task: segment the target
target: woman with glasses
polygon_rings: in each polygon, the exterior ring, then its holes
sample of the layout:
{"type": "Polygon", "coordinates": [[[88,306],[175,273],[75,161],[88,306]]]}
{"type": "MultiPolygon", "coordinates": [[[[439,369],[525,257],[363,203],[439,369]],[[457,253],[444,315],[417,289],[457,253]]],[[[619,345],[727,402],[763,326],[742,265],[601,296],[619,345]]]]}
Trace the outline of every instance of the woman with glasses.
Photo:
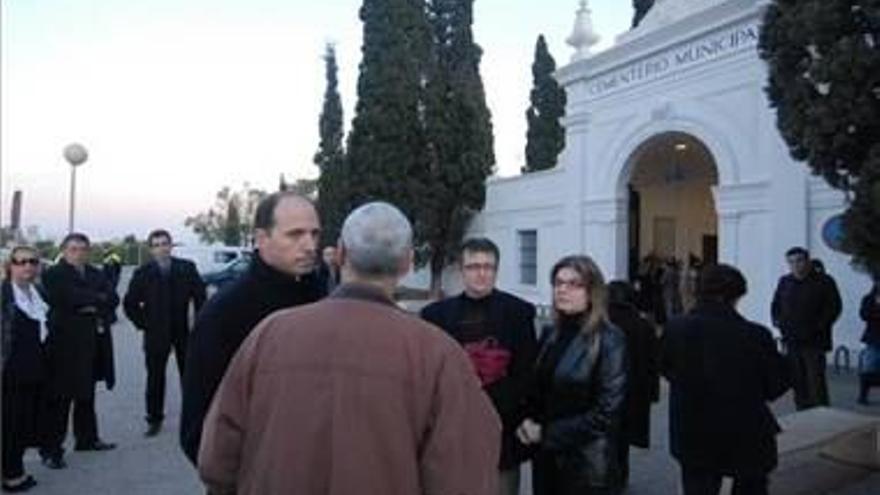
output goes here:
{"type": "Polygon", "coordinates": [[[617,463],[617,441],[626,387],[625,352],[625,338],[621,331],[607,321],[607,291],[602,273],[592,259],[586,256],[568,256],[556,263],[551,272],[554,323],[543,331],[536,363],[535,382],[529,405],[529,415],[517,431],[519,441],[536,448],[533,464],[533,485],[535,495],[602,494],[616,493],[620,484],[617,463]]]}
{"type": "Polygon", "coordinates": [[[39,257],[33,248],[20,246],[13,249],[6,267],[5,279],[2,283],[2,483],[2,489],[7,492],[24,492],[37,484],[34,478],[24,472],[23,455],[26,448],[35,444],[39,389],[44,376],[44,364],[42,344],[47,334],[46,323],[48,308],[35,284],[40,265],[39,257]]]}

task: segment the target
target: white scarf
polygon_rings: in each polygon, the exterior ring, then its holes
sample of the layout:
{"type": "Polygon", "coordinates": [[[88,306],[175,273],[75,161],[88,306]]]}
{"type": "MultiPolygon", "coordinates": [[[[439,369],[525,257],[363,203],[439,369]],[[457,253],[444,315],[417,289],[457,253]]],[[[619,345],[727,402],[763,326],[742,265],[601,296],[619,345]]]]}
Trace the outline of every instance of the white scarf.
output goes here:
{"type": "Polygon", "coordinates": [[[39,322],[40,328],[40,341],[44,342],[48,334],[48,330],[46,325],[48,306],[39,295],[33,284],[28,284],[27,289],[22,288],[16,284],[12,283],[15,305],[31,319],[39,322]]]}

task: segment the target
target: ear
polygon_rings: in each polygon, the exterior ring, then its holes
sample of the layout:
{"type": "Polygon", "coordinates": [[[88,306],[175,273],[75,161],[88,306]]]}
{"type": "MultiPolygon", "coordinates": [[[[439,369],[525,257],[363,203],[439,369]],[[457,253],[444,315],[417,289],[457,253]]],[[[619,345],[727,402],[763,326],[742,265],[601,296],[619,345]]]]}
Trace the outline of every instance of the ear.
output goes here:
{"type": "Polygon", "coordinates": [[[400,262],[398,266],[398,278],[402,278],[406,276],[411,270],[413,265],[414,259],[414,252],[410,247],[407,251],[406,255],[402,257],[400,262]]]}
{"type": "Polygon", "coordinates": [[[341,238],[337,241],[336,250],[336,261],[338,266],[342,267],[347,265],[347,250],[344,245],[341,238]]]}
{"type": "Polygon", "coordinates": [[[255,229],[254,234],[254,244],[258,250],[263,248],[268,241],[270,234],[266,229],[255,229]]]}

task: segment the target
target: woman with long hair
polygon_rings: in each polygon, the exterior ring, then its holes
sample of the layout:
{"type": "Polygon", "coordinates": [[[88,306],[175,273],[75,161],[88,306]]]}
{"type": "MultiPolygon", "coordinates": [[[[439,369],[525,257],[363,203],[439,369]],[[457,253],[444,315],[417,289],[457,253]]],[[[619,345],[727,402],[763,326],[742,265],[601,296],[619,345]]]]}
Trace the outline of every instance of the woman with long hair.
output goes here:
{"type": "Polygon", "coordinates": [[[20,246],[12,249],[6,268],[6,276],[2,283],[2,377],[2,490],[8,492],[23,492],[36,485],[36,480],[24,472],[23,459],[24,451],[28,446],[35,445],[36,430],[35,419],[38,415],[39,388],[45,372],[42,345],[47,334],[46,323],[48,308],[35,284],[40,262],[37,252],[33,248],[20,246]]]}
{"type": "Polygon", "coordinates": [[[529,416],[522,423],[517,432],[520,441],[536,448],[533,464],[533,486],[535,495],[602,494],[615,493],[619,485],[617,454],[618,432],[624,403],[626,380],[625,357],[625,337],[621,331],[609,323],[607,316],[607,291],[603,275],[594,261],[586,256],[568,256],[556,263],[551,272],[554,323],[544,329],[535,368],[535,384],[528,408],[529,416]]]}

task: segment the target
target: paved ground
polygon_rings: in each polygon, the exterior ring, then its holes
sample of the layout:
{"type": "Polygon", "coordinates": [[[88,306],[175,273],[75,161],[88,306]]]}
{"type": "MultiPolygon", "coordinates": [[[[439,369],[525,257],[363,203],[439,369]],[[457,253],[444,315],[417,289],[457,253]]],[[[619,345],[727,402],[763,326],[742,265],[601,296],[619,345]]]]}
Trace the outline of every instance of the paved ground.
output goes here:
{"type": "MultiPolygon", "coordinates": [[[[167,420],[164,430],[158,437],[147,439],[142,436],[144,426],[143,397],[145,373],[139,335],[124,317],[114,329],[118,382],[114,391],[106,392],[100,384],[97,402],[101,438],[118,443],[118,449],[108,453],[88,453],[70,452],[66,457],[69,466],[67,470],[51,471],[41,466],[34,451],[27,455],[27,470],[38,479],[39,485],[32,493],[41,494],[170,495],[203,493],[195,472],[177,446],[177,418],[180,408],[177,373],[173,363],[169,363],[168,378],[167,420]]],[[[634,495],[677,494],[678,467],[667,453],[667,407],[664,401],[653,408],[652,427],[652,450],[633,450],[631,484],[626,493],[634,495]]],[[[833,471],[842,480],[863,479],[859,482],[840,488],[841,480],[830,480],[823,486],[835,489],[805,487],[796,493],[810,494],[831,493],[838,495],[880,495],[880,474],[842,467],[833,471]]],[[[880,416],[880,390],[876,391],[872,407],[862,407],[855,404],[857,389],[856,375],[849,373],[836,374],[829,372],[833,406],[880,416]]],[[[776,482],[791,485],[807,470],[815,470],[817,461],[813,459],[795,458],[782,465],[778,471],[776,482]]],[[[784,396],[773,406],[777,414],[784,415],[793,411],[791,396],[784,396]]],[[[529,484],[525,476],[524,487],[529,484]]]]}

